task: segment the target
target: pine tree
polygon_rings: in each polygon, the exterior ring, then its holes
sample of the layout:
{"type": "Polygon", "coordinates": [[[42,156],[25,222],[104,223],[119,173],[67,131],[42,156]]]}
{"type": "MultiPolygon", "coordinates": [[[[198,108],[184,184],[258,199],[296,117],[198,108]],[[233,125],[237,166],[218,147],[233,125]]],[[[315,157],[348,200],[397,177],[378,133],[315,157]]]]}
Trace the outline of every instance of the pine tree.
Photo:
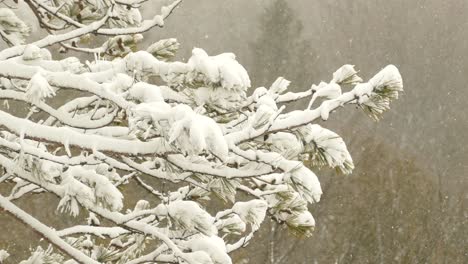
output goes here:
{"type": "Polygon", "coordinates": [[[303,38],[303,24],[297,17],[294,11],[285,0],[274,0],[265,9],[259,19],[259,33],[250,44],[250,48],[252,53],[253,66],[253,80],[254,84],[263,85],[273,80],[278,76],[283,76],[295,82],[296,86],[300,87],[307,84],[307,79],[304,75],[312,73],[314,69],[304,67],[313,65],[314,57],[313,49],[310,40],[303,38]]]}
{"type": "MultiPolygon", "coordinates": [[[[0,178],[2,190],[9,189],[9,195],[0,194],[0,207],[50,242],[46,248],[36,247],[22,263],[224,263],[232,263],[229,253],[247,245],[267,217],[289,227],[295,234],[309,236],[315,227],[315,220],[306,206],[320,201],[322,191],[318,178],[310,168],[303,165],[306,160],[313,168],[326,166],[347,174],[355,167],[344,142],[337,134],[317,124],[318,119],[327,120],[332,112],[348,104],[358,104],[373,118],[378,119],[402,90],[402,78],[394,65],[386,66],[367,82],[363,82],[352,65],[345,65],[334,72],[329,83],[322,82],[303,92],[286,92],[290,82],[280,77],[269,88],[261,87],[248,94],[251,85],[248,73],[232,53],[209,55],[202,49],[194,48],[189,61],[173,61],[179,45],[176,39],[162,39],[145,48],[141,47],[142,34],[152,28],[164,26],[164,21],[182,1],[177,0],[162,8],[152,19],[143,20],[140,11],[142,1],[44,1],[26,0],[26,4],[49,35],[28,44],[29,27],[9,8],[0,8],[0,34],[10,47],[0,51],[0,97],[5,103],[5,109],[0,111],[0,165],[3,169],[0,178]],[[66,228],[58,229],[34,216],[39,211],[28,213],[15,201],[44,199],[43,193],[54,195],[57,214],[76,217],[66,228]],[[53,45],[60,45],[64,55],[71,50],[82,53],[89,58],[84,62],[71,55],[61,60],[54,59],[49,49],[53,45]],[[309,109],[284,113],[284,105],[305,98],[311,101],[309,109]],[[149,198],[131,201],[126,191],[131,183],[137,183],[149,198]],[[22,106],[28,111],[26,117],[14,110],[22,106]],[[63,101],[57,95],[65,92],[72,99],[63,101]],[[312,102],[319,98],[324,100],[319,107],[312,102]],[[217,200],[222,202],[222,207],[213,206],[217,200]],[[345,93],[341,91],[349,86],[354,87],[345,93]]],[[[2,249],[0,258],[8,258],[8,253],[2,249]]]]}

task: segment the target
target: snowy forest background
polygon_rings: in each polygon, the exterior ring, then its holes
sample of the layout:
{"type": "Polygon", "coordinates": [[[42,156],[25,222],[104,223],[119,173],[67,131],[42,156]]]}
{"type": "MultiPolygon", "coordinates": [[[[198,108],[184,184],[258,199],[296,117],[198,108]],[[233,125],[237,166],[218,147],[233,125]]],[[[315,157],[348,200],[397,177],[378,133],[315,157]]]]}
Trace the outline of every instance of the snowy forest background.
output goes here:
{"type": "MultiPolygon", "coordinates": [[[[327,122],[327,126],[345,139],[357,167],[351,176],[342,176],[325,170],[318,173],[324,192],[321,202],[310,208],[317,222],[316,230],[311,238],[298,240],[272,223],[264,225],[261,234],[256,236],[247,249],[234,254],[234,263],[467,263],[468,218],[467,141],[466,133],[468,126],[466,115],[468,92],[466,85],[468,27],[468,2],[461,0],[442,1],[436,0],[351,1],[263,0],[241,0],[233,1],[201,0],[184,2],[168,20],[164,28],[150,31],[146,36],[147,44],[156,39],[176,37],[182,45],[177,57],[185,61],[189,56],[192,47],[203,47],[210,55],[232,50],[249,72],[254,87],[270,85],[278,76],[285,76],[299,92],[315,83],[329,78],[329,73],[348,62],[355,64],[364,78],[370,78],[375,70],[387,64],[396,64],[405,80],[405,93],[379,123],[375,123],[358,111],[338,111],[335,118],[327,122]]],[[[9,248],[7,241],[18,241],[9,254],[20,259],[38,239],[38,235],[28,229],[20,230],[17,222],[5,213],[0,213],[0,248],[9,248]]],[[[19,205],[26,210],[36,210],[38,219],[59,226],[71,221],[64,216],[59,220],[48,214],[55,210],[55,202],[50,209],[37,212],[37,208],[44,208],[43,199],[21,201],[19,205]]],[[[148,12],[159,7],[161,0],[147,4],[148,12]]],[[[29,13],[19,14],[27,20],[29,13]]]]}

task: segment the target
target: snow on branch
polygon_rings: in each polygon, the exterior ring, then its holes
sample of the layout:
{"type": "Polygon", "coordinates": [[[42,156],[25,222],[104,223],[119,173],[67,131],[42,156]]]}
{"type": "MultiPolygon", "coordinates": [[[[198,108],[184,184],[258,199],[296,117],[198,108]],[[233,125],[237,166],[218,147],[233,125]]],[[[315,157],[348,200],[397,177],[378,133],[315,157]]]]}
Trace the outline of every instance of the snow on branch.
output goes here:
{"type": "Polygon", "coordinates": [[[94,151],[101,151],[121,153],[132,155],[163,154],[172,151],[162,139],[156,139],[152,141],[144,142],[136,140],[129,140],[109,138],[97,135],[89,135],[83,134],[65,127],[50,127],[39,124],[23,119],[15,117],[0,110],[0,124],[9,131],[17,135],[41,141],[61,144],[66,148],[73,146],[94,151]]]}
{"type": "MultiPolygon", "coordinates": [[[[140,11],[143,1],[42,1],[30,0],[25,2],[50,35],[28,44],[29,28],[8,8],[0,8],[0,36],[10,47],[0,51],[0,97],[4,102],[0,115],[0,185],[13,186],[7,198],[0,196],[0,206],[40,234],[58,249],[37,247],[25,263],[48,258],[60,263],[232,263],[229,253],[247,246],[266,219],[270,218],[287,227],[296,236],[311,236],[316,222],[308,209],[309,205],[320,201],[323,192],[315,168],[328,167],[344,174],[352,173],[354,165],[344,139],[334,132],[316,123],[319,118],[326,121],[332,112],[349,104],[356,104],[373,119],[377,121],[404,89],[402,79],[397,67],[388,65],[365,83],[353,65],[345,64],[333,73],[329,82],[322,81],[302,91],[291,88],[291,82],[280,76],[268,87],[251,88],[250,76],[232,52],[212,55],[200,48],[194,48],[188,61],[176,61],[175,56],[180,44],[173,38],[156,41],[148,47],[141,47],[142,33],[154,27],[163,26],[165,20],[182,1],[172,1],[149,19],[143,19],[140,11]],[[43,199],[43,193],[51,193],[57,198],[52,206],[58,214],[85,215],[59,231],[42,223],[16,206],[11,201],[22,199],[43,199]],[[64,53],[69,49],[84,52],[82,56],[89,56],[85,62],[73,56],[57,61],[46,47],[58,43],[64,53]],[[285,105],[303,99],[310,100],[305,109],[286,112],[285,105]],[[213,206],[212,199],[219,199],[223,206],[213,206]],[[142,200],[143,194],[151,194],[152,200],[142,200]]],[[[0,262],[9,256],[7,252],[0,251],[0,262]]]]}
{"type": "MultiPolygon", "coordinates": [[[[103,26],[109,17],[110,16],[106,16],[98,21],[92,23],[84,27],[59,35],[50,35],[44,38],[33,43],[32,44],[36,46],[41,48],[72,39],[92,32],[98,29],[103,26]]],[[[0,59],[4,60],[10,58],[21,55],[24,51],[26,46],[24,44],[19,46],[15,46],[4,50],[0,52],[0,59]]]]}
{"type": "Polygon", "coordinates": [[[90,258],[90,257],[70,245],[63,240],[58,236],[54,230],[40,222],[36,219],[28,214],[24,211],[9,201],[4,197],[0,195],[0,206],[9,213],[23,222],[28,226],[32,228],[46,238],[51,243],[57,246],[60,250],[64,251],[67,255],[71,257],[80,263],[91,264],[98,264],[99,262],[90,258]]]}
{"type": "Polygon", "coordinates": [[[0,35],[8,45],[19,45],[24,43],[31,30],[31,29],[26,23],[19,19],[16,15],[11,9],[7,8],[0,8],[0,35]]]}

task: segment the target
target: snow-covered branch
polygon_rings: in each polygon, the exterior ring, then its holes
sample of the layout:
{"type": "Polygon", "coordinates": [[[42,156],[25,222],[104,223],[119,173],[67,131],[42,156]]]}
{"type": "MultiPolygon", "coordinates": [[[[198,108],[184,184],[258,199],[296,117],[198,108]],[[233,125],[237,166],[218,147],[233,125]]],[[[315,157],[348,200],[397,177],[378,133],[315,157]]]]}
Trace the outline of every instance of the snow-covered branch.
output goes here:
{"type": "Polygon", "coordinates": [[[55,231],[42,223],[19,208],[7,199],[0,195],[0,206],[5,210],[28,226],[32,228],[39,233],[44,237],[51,243],[57,246],[60,250],[64,251],[67,255],[71,257],[80,263],[89,264],[98,264],[99,262],[90,258],[82,252],[73,247],[60,238],[55,231]]]}
{"type": "Polygon", "coordinates": [[[42,125],[23,119],[15,117],[0,110],[0,124],[10,132],[23,137],[45,142],[57,143],[67,148],[75,146],[85,150],[121,153],[129,155],[162,155],[173,151],[163,139],[157,139],[147,142],[143,142],[136,140],[115,139],[97,135],[88,135],[80,133],[66,127],[51,127],[42,125]]]}
{"type": "Polygon", "coordinates": [[[135,51],[142,41],[142,33],[156,26],[163,26],[165,20],[182,1],[173,1],[150,19],[143,19],[139,9],[146,0],[92,1],[48,1],[26,0],[26,4],[50,35],[27,45],[30,28],[8,8],[1,8],[0,36],[10,47],[0,52],[0,99],[4,100],[4,106],[0,111],[0,184],[12,187],[7,198],[0,196],[0,206],[40,234],[61,251],[38,248],[30,258],[55,258],[57,263],[218,263],[232,263],[229,253],[244,247],[252,240],[266,218],[270,218],[288,227],[295,235],[310,236],[315,226],[315,220],[307,207],[319,201],[323,192],[315,172],[318,167],[328,167],[344,174],[350,174],[355,167],[344,140],[336,133],[315,123],[318,119],[327,120],[332,112],[348,104],[357,104],[373,119],[378,119],[403,89],[402,79],[397,68],[390,64],[366,82],[359,77],[353,65],[344,65],[334,72],[329,82],[322,82],[302,91],[290,91],[290,81],[280,77],[268,88],[262,87],[252,89],[249,75],[233,53],[210,55],[201,48],[194,48],[188,61],[174,61],[179,44],[175,38],[159,40],[143,50],[135,51]],[[88,217],[58,231],[42,223],[13,204],[12,200],[36,198],[41,200],[44,192],[56,196],[56,212],[73,216],[83,214],[88,217]],[[73,56],[57,61],[46,48],[54,44],[60,44],[64,53],[68,49],[83,51],[84,56],[91,55],[85,63],[73,56]],[[304,110],[285,112],[285,105],[303,99],[311,100],[304,110]],[[221,199],[225,208],[203,208],[210,199],[221,199]],[[151,193],[153,200],[141,200],[141,193],[151,193]],[[93,36],[109,37],[93,47],[88,44],[101,41],[93,36]],[[127,196],[130,191],[137,201],[134,205],[127,196]],[[239,202],[238,192],[243,192],[248,197],[239,202]],[[16,110],[26,108],[25,115],[16,110]]]}

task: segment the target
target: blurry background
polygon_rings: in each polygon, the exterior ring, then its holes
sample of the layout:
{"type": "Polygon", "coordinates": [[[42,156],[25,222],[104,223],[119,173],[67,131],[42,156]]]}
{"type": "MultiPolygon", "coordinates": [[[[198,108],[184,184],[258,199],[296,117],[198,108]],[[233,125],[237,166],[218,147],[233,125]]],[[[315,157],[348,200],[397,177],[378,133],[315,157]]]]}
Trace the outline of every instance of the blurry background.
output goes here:
{"type": "MultiPolygon", "coordinates": [[[[325,170],[316,172],[320,178],[324,192],[321,202],[310,207],[317,223],[313,237],[305,239],[294,237],[276,223],[265,223],[262,231],[247,247],[233,255],[236,263],[468,263],[468,178],[466,174],[468,165],[467,130],[468,82],[468,2],[463,0],[373,0],[326,0],[242,0],[230,1],[206,0],[190,1],[186,0],[167,21],[164,29],[155,29],[146,34],[144,47],[161,38],[176,37],[181,44],[178,59],[189,59],[192,47],[201,47],[212,55],[224,52],[233,52],[249,72],[254,87],[269,86],[279,75],[291,80],[292,90],[301,91],[321,81],[329,81],[333,72],[343,64],[355,64],[364,80],[371,77],[387,64],[396,64],[403,76],[405,92],[392,106],[380,122],[373,122],[361,110],[350,107],[340,109],[321,125],[333,130],[343,137],[355,162],[356,169],[352,175],[344,176],[325,170]]],[[[25,251],[38,237],[29,231],[23,231],[32,238],[10,246],[5,241],[19,236],[11,229],[15,226],[9,217],[0,214],[4,235],[0,235],[0,248],[20,246],[25,251]]],[[[161,1],[147,4],[146,12],[151,15],[161,5],[161,1]]],[[[302,102],[291,107],[304,108],[308,102],[302,102]]],[[[37,212],[39,203],[28,210],[37,212]]],[[[50,217],[44,210],[42,219],[50,217]]]]}
{"type": "MultiPolygon", "coordinates": [[[[174,36],[181,42],[180,58],[189,58],[191,47],[203,47],[210,54],[232,51],[247,69],[255,87],[269,86],[279,75],[291,80],[293,89],[299,91],[309,88],[311,84],[330,80],[332,72],[345,63],[355,64],[364,79],[368,79],[387,64],[394,64],[399,68],[404,80],[405,92],[380,122],[373,122],[358,109],[347,108],[338,110],[323,126],[331,128],[344,138],[355,161],[356,169],[351,176],[343,176],[324,170],[318,172],[325,193],[321,201],[310,208],[318,223],[313,238],[298,240],[274,224],[265,225],[264,233],[251,242],[250,247],[236,255],[236,261],[250,263],[468,263],[468,204],[467,149],[468,65],[468,2],[461,0],[440,1],[436,0],[355,0],[351,1],[339,0],[318,1],[302,0],[247,0],[227,1],[205,0],[201,1],[186,1],[169,20],[165,28],[151,33],[156,38],[174,36]]],[[[307,102],[294,106],[303,109],[307,102]]]]}

